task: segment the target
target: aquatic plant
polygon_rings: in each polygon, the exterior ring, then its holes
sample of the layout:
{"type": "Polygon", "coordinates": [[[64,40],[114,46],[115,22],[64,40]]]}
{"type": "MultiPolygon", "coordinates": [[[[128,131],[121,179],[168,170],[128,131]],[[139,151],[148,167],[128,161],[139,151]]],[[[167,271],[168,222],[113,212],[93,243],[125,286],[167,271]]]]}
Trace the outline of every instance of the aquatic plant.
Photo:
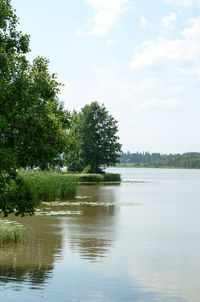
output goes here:
{"type": "Polygon", "coordinates": [[[0,220],[0,244],[2,244],[12,242],[16,243],[17,242],[22,240],[24,236],[24,226],[16,222],[12,222],[5,220],[0,220]]]}
{"type": "Polygon", "coordinates": [[[105,173],[104,176],[104,182],[119,182],[121,181],[121,177],[120,174],[112,173],[105,173]]]}
{"type": "Polygon", "coordinates": [[[21,170],[19,173],[20,177],[22,178],[24,182],[30,189],[36,201],[46,201],[65,200],[74,199],[76,195],[76,191],[77,183],[89,183],[112,182],[120,182],[120,174],[107,173],[103,174],[70,174],[62,172],[54,171],[27,170],[21,170]]]}
{"type": "Polygon", "coordinates": [[[95,183],[102,182],[120,182],[121,180],[120,174],[108,173],[104,173],[106,174],[74,174],[74,175],[77,179],[78,182],[97,182],[95,183]]]}
{"type": "Polygon", "coordinates": [[[53,171],[49,171],[27,170],[21,170],[19,174],[27,185],[29,186],[36,200],[49,201],[53,201],[58,199],[63,200],[74,199],[76,195],[76,178],[72,175],[66,174],[61,172],[53,171]]]}
{"type": "Polygon", "coordinates": [[[103,182],[104,180],[103,174],[77,174],[73,175],[75,176],[78,182],[103,182]]]}

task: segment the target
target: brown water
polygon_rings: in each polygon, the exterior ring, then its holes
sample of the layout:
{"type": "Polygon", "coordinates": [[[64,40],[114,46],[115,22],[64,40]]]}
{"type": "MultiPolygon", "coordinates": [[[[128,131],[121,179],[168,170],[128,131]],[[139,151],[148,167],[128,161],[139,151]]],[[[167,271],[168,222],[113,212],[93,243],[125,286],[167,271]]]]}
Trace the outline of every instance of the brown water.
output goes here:
{"type": "Polygon", "coordinates": [[[121,168],[112,170],[122,174],[123,182],[119,185],[83,185],[78,188],[78,196],[75,201],[63,203],[43,203],[36,216],[17,219],[26,226],[25,242],[0,248],[0,297],[2,302],[14,301],[61,301],[115,302],[144,301],[188,301],[195,302],[200,301],[199,279],[200,267],[200,170],[128,169],[121,168]]]}

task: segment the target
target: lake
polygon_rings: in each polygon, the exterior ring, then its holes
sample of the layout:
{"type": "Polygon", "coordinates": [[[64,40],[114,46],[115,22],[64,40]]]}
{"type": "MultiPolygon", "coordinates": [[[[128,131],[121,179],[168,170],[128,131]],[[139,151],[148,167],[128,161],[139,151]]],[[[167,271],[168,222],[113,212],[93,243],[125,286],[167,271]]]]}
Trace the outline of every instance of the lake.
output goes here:
{"type": "Polygon", "coordinates": [[[111,168],[107,171],[122,174],[122,184],[100,185],[79,185],[77,195],[77,200],[70,202],[43,203],[34,217],[16,218],[8,218],[19,221],[26,226],[25,242],[0,248],[0,299],[4,302],[16,301],[25,302],[55,301],[60,302],[114,302],[183,301],[200,302],[199,280],[200,272],[200,170],[169,169],[111,168]]]}

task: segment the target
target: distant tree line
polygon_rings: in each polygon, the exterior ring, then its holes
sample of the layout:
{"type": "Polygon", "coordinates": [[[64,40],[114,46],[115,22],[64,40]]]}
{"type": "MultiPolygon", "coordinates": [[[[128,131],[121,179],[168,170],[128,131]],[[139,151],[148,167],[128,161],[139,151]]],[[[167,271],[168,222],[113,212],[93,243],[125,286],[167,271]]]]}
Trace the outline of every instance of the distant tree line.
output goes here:
{"type": "Polygon", "coordinates": [[[200,168],[200,153],[196,152],[191,152],[180,154],[162,154],[158,153],[140,152],[132,153],[128,151],[129,152],[123,153],[125,152],[121,153],[120,158],[119,157],[120,164],[127,164],[125,165],[131,164],[135,166],[152,167],[166,167],[187,168],[200,168]]]}

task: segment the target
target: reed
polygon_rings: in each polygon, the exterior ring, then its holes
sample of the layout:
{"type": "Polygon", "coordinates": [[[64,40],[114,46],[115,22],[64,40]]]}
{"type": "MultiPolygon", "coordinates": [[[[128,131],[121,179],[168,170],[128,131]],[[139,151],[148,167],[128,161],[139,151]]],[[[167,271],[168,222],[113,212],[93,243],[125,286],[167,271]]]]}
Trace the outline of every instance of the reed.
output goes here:
{"type": "Polygon", "coordinates": [[[77,180],[77,182],[83,182],[87,183],[88,181],[88,183],[93,182],[102,182],[104,181],[103,174],[75,174],[75,176],[77,180]]]}
{"type": "Polygon", "coordinates": [[[120,182],[121,180],[120,174],[108,173],[104,173],[106,174],[77,174],[73,175],[76,177],[78,183],[79,182],[84,182],[88,183],[93,182],[93,183],[108,182],[120,182]]]}
{"type": "Polygon", "coordinates": [[[19,174],[27,185],[28,185],[32,192],[35,200],[41,201],[53,201],[58,199],[65,200],[74,199],[76,195],[76,179],[73,175],[69,175],[61,172],[51,171],[24,170],[22,170],[19,174]]]}
{"type": "Polygon", "coordinates": [[[8,243],[11,242],[15,243],[22,240],[24,236],[24,226],[20,224],[15,222],[11,222],[6,220],[0,220],[0,244],[8,243]]]}
{"type": "Polygon", "coordinates": [[[104,182],[119,182],[121,181],[121,177],[120,174],[112,173],[105,173],[104,176],[104,182]]]}
{"type": "Polygon", "coordinates": [[[76,195],[76,191],[77,183],[92,183],[115,182],[120,182],[120,174],[109,173],[101,174],[69,174],[64,172],[52,171],[27,170],[20,170],[19,174],[30,189],[36,201],[46,201],[65,200],[74,199],[76,195]]]}

